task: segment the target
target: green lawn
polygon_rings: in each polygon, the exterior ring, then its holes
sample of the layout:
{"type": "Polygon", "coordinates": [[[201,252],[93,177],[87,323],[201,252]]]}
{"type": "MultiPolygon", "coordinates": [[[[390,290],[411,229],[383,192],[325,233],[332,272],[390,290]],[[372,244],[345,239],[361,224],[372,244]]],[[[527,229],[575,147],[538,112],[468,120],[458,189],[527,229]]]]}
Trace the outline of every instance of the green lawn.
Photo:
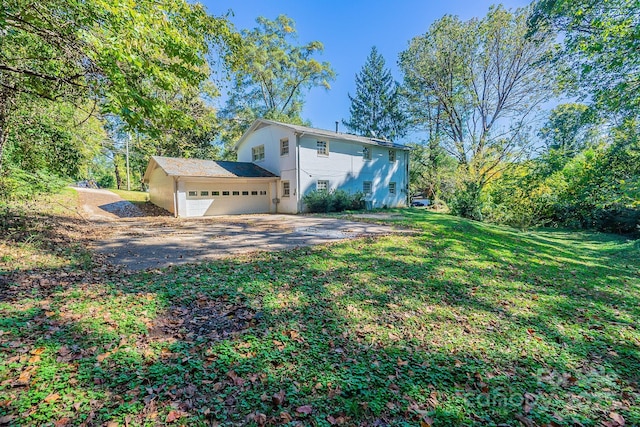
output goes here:
{"type": "Polygon", "coordinates": [[[463,425],[620,425],[640,425],[640,250],[638,244],[612,235],[549,230],[521,232],[420,210],[401,210],[393,222],[418,230],[417,234],[356,240],[331,245],[127,275],[99,265],[92,271],[78,271],[77,264],[15,272],[4,281],[0,274],[0,396],[0,421],[26,425],[67,421],[67,425],[115,423],[126,425],[186,424],[191,425],[414,425],[454,426],[463,425]]]}
{"type": "Polygon", "coordinates": [[[138,203],[146,203],[149,199],[149,195],[147,192],[137,191],[133,191],[113,189],[107,189],[110,191],[120,196],[125,200],[129,201],[135,204],[138,203]]]}

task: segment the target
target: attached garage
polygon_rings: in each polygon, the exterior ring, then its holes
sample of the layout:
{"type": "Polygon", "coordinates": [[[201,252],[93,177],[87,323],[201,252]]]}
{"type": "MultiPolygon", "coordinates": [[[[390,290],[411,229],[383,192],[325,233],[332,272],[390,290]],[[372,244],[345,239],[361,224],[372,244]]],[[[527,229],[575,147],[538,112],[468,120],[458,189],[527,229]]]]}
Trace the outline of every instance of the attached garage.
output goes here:
{"type": "Polygon", "coordinates": [[[275,212],[276,206],[274,202],[276,191],[276,183],[279,177],[252,163],[173,158],[154,156],[150,161],[144,176],[143,181],[149,185],[150,201],[179,217],[198,217],[203,216],[275,212]]]}

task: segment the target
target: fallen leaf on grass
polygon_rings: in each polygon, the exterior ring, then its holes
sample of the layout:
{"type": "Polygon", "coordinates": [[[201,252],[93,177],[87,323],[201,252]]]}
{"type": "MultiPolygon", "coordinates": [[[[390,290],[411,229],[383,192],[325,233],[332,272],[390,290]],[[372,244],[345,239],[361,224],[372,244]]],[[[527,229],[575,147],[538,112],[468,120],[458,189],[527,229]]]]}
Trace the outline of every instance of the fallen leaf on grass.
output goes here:
{"type": "Polygon", "coordinates": [[[313,411],[313,408],[309,405],[304,405],[297,408],[296,407],[296,412],[302,414],[310,415],[313,411]]]}
{"type": "Polygon", "coordinates": [[[101,354],[97,356],[97,361],[100,362],[104,361],[111,353],[110,352],[106,352],[106,353],[101,354]]]}
{"type": "Polygon", "coordinates": [[[420,427],[432,427],[434,422],[430,417],[423,417],[420,421],[420,427]]]}
{"type": "Polygon", "coordinates": [[[26,386],[30,383],[31,373],[29,370],[26,370],[21,373],[19,377],[14,384],[16,386],[26,386]]]}
{"type": "Polygon", "coordinates": [[[174,422],[183,417],[187,416],[188,414],[184,412],[176,410],[171,410],[168,414],[166,419],[165,421],[166,423],[170,423],[174,422]]]}
{"type": "Polygon", "coordinates": [[[280,418],[283,423],[290,423],[292,420],[292,418],[290,414],[286,412],[281,412],[280,414],[280,418]]]}
{"type": "Polygon", "coordinates": [[[279,392],[274,394],[272,397],[272,402],[274,406],[280,406],[284,404],[286,397],[284,390],[280,390],[279,392]]]}
{"type": "Polygon", "coordinates": [[[55,402],[56,401],[60,399],[60,395],[56,393],[51,393],[53,394],[49,394],[46,398],[45,396],[44,402],[49,403],[55,402]]]}
{"type": "Polygon", "coordinates": [[[625,419],[619,414],[615,412],[611,412],[609,415],[609,419],[610,418],[617,424],[616,427],[621,427],[625,425],[625,419]]]}
{"type": "Polygon", "coordinates": [[[17,416],[11,415],[6,415],[1,417],[0,418],[0,425],[9,425],[16,417],[17,416]]]}
{"type": "Polygon", "coordinates": [[[64,417],[54,422],[54,427],[64,427],[70,424],[71,420],[71,419],[67,417],[64,417]]]}

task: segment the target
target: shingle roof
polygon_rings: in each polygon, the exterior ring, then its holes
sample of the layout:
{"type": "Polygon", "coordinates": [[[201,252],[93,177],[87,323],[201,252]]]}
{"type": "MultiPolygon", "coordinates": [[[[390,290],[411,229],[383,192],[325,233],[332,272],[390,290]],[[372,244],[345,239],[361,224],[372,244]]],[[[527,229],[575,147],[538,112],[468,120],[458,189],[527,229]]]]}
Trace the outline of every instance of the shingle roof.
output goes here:
{"type": "Polygon", "coordinates": [[[219,161],[196,159],[179,158],[152,156],[152,160],[170,176],[197,177],[225,177],[233,178],[237,177],[246,178],[276,178],[276,175],[252,163],[246,162],[219,161]]]}
{"type": "Polygon", "coordinates": [[[298,125],[278,122],[265,119],[257,119],[243,136],[239,140],[235,145],[236,149],[249,133],[258,129],[266,125],[273,125],[287,128],[297,133],[313,135],[330,139],[357,142],[370,145],[374,145],[404,150],[412,150],[408,146],[380,139],[355,135],[347,133],[336,132],[328,130],[319,129],[298,125]]]}

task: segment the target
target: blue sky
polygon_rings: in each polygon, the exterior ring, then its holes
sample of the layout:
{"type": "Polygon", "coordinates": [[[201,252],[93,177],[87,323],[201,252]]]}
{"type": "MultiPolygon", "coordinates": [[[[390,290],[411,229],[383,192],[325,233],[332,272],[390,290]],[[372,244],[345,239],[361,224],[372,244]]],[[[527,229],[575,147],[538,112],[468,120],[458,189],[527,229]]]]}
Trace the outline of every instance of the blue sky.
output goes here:
{"type": "MultiPolygon", "coordinates": [[[[347,94],[355,92],[355,76],[361,69],[372,46],[376,46],[385,59],[396,80],[401,81],[401,75],[396,65],[399,53],[405,49],[412,38],[425,33],[433,22],[447,14],[456,15],[464,20],[485,15],[493,1],[477,0],[327,0],[321,1],[299,0],[237,0],[230,2],[211,0],[201,0],[212,14],[219,15],[234,11],[230,19],[238,29],[254,28],[257,16],[263,16],[272,19],[283,13],[294,19],[300,44],[318,40],[324,44],[324,53],[316,59],[330,62],[338,77],[331,84],[331,90],[314,89],[307,93],[303,116],[315,127],[334,130],[336,122],[349,117],[349,100],[347,94]]],[[[501,3],[508,8],[525,7],[531,1],[523,0],[506,0],[501,3]]]]}

